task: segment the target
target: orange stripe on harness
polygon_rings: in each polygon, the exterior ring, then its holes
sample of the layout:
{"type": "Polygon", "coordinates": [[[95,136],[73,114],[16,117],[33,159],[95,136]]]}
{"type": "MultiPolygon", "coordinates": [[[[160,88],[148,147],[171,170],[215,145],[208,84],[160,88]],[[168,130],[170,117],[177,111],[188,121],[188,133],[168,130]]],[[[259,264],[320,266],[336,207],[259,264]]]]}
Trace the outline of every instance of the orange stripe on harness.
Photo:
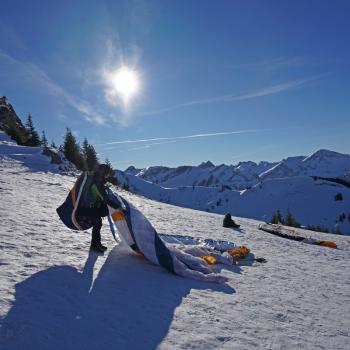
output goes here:
{"type": "Polygon", "coordinates": [[[114,221],[118,221],[125,220],[125,216],[123,212],[119,210],[117,211],[116,211],[111,215],[113,220],[114,221]]]}

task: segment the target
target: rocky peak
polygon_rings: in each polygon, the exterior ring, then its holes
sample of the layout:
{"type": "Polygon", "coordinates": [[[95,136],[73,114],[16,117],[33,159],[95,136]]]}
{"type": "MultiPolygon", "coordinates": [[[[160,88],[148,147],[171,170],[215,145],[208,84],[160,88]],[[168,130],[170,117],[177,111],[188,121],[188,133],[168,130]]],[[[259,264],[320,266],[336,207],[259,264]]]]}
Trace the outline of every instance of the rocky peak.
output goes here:
{"type": "Polygon", "coordinates": [[[202,162],[199,166],[199,168],[210,168],[215,166],[212,162],[208,160],[207,162],[202,162]]]}
{"type": "Polygon", "coordinates": [[[349,157],[349,155],[347,155],[337,152],[325,149],[320,149],[308,157],[304,159],[304,163],[305,162],[312,160],[323,160],[327,158],[338,158],[349,157]]]}
{"type": "Polygon", "coordinates": [[[0,129],[5,131],[8,135],[18,143],[21,144],[25,143],[27,141],[26,130],[20,119],[17,115],[12,106],[7,100],[8,99],[4,96],[0,98],[0,129]]]}

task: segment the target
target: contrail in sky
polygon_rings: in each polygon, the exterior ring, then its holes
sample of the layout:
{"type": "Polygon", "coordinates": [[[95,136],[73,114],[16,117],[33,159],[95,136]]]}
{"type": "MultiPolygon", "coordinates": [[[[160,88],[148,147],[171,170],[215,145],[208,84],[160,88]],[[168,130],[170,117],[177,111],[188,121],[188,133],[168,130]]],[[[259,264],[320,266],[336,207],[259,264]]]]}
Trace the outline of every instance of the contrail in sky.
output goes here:
{"type": "Polygon", "coordinates": [[[309,78],[291,81],[286,82],[262,88],[253,92],[240,95],[235,95],[231,94],[201,99],[194,100],[152,111],[140,113],[140,115],[144,116],[151,115],[156,115],[171,111],[182,108],[191,106],[209,104],[218,103],[229,102],[252,99],[261,97],[271,95],[277,94],[288,90],[295,89],[303,88],[306,84],[319,78],[319,76],[309,78]]]}
{"type": "Polygon", "coordinates": [[[100,146],[117,145],[135,143],[151,142],[158,141],[170,141],[190,139],[202,138],[218,136],[232,135],[237,134],[254,133],[267,131],[271,131],[273,129],[252,129],[250,130],[244,130],[224,132],[209,133],[201,134],[197,134],[184,136],[170,137],[165,137],[145,139],[133,140],[114,141],[106,143],[101,144],[97,144],[96,146],[100,146]]]}

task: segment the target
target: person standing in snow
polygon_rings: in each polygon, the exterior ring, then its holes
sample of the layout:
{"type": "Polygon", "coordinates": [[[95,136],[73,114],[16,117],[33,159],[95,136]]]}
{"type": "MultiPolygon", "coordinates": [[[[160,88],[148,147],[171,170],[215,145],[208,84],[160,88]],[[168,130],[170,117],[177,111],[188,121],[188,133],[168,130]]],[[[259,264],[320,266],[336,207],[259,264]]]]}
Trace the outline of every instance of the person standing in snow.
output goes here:
{"type": "Polygon", "coordinates": [[[95,172],[89,178],[82,194],[76,214],[79,216],[87,217],[91,220],[93,228],[92,229],[92,236],[90,249],[99,252],[103,252],[108,248],[102,244],[100,231],[102,226],[102,217],[108,216],[108,209],[107,204],[116,209],[120,209],[119,205],[111,200],[110,199],[106,191],[106,182],[110,182],[113,183],[113,179],[110,175],[110,168],[105,164],[100,164],[95,172]]]}

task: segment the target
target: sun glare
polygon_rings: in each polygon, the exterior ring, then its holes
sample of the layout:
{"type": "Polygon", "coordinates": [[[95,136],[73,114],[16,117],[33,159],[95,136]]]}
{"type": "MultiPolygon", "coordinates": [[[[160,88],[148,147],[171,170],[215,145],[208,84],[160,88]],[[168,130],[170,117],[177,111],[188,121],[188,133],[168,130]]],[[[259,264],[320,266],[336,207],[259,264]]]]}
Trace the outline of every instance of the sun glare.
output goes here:
{"type": "Polygon", "coordinates": [[[139,80],[136,71],[133,70],[127,67],[123,67],[116,71],[111,74],[111,82],[112,86],[115,91],[124,101],[124,102],[128,102],[131,97],[138,91],[139,87],[139,80]]]}

